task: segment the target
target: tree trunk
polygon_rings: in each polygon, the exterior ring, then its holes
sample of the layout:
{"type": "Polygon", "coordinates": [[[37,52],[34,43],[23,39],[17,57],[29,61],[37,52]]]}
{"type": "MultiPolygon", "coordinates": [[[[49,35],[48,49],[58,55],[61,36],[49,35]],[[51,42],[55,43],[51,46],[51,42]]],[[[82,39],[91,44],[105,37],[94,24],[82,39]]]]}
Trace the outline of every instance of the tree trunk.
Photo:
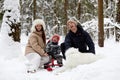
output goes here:
{"type": "Polygon", "coordinates": [[[81,4],[82,3],[78,2],[78,6],[77,15],[78,20],[80,20],[81,10],[81,4]]]}
{"type": "Polygon", "coordinates": [[[100,47],[104,47],[104,33],[103,22],[104,24],[103,17],[103,0],[98,0],[98,27],[99,25],[98,32],[98,43],[100,47]]]}
{"type": "MultiPolygon", "coordinates": [[[[65,0],[64,4],[64,8],[65,14],[64,12],[65,16],[64,14],[65,17],[65,21],[64,24],[66,24],[68,19],[67,13],[68,5],[68,0],[65,0]]],[[[64,34],[67,34],[67,27],[64,27],[64,34]]]]}
{"type": "Polygon", "coordinates": [[[35,21],[36,17],[36,0],[34,0],[33,5],[34,5],[33,14],[33,18],[35,21]]]}
{"type": "Polygon", "coordinates": [[[117,27],[115,27],[115,36],[116,40],[115,38],[116,42],[119,42],[120,36],[119,31],[120,33],[120,29],[117,27]]]}
{"type": "Polygon", "coordinates": [[[120,23],[120,0],[118,0],[117,7],[117,13],[116,18],[116,22],[120,23]]]}
{"type": "Polygon", "coordinates": [[[56,21],[57,17],[56,19],[57,13],[57,1],[58,0],[54,1],[54,5],[55,5],[54,9],[54,13],[53,17],[55,18],[52,19],[56,20],[54,22],[55,26],[57,23],[57,19],[56,21]]]}

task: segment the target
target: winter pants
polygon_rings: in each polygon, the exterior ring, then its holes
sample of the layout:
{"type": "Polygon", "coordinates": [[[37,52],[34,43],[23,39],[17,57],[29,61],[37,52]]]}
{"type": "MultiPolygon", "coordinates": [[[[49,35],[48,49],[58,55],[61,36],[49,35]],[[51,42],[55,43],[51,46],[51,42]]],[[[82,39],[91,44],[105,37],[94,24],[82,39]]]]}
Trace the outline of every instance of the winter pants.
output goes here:
{"type": "Polygon", "coordinates": [[[58,61],[56,62],[59,64],[63,64],[62,61],[62,56],[58,54],[56,55],[53,56],[53,58],[58,61]]]}
{"type": "Polygon", "coordinates": [[[40,67],[41,68],[45,63],[49,62],[49,56],[41,57],[39,54],[35,53],[30,53],[26,55],[26,57],[28,60],[27,67],[29,71],[36,70],[40,67]]]}

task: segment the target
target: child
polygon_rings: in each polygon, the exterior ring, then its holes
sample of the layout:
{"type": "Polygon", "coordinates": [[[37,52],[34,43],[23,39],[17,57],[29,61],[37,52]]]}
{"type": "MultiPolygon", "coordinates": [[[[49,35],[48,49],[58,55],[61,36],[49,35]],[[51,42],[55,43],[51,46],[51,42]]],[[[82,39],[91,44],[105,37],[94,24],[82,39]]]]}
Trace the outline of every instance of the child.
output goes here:
{"type": "MultiPolygon", "coordinates": [[[[62,60],[62,56],[60,54],[61,50],[59,44],[58,46],[59,39],[60,41],[60,36],[56,34],[52,36],[51,40],[47,43],[46,47],[46,51],[53,59],[57,60],[57,64],[58,63],[60,67],[63,66],[62,60]]],[[[44,65],[44,67],[45,67],[45,66],[44,65]]],[[[46,66],[46,68],[47,68],[47,67],[46,66]]]]}

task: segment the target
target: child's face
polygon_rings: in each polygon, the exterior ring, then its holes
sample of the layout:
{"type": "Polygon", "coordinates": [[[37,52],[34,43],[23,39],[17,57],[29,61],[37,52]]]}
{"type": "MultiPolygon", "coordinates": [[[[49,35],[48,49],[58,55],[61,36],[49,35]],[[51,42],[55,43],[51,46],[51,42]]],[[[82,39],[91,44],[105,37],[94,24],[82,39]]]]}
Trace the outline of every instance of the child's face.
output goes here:
{"type": "Polygon", "coordinates": [[[58,38],[57,37],[53,37],[52,41],[54,42],[58,42],[58,38]]]}

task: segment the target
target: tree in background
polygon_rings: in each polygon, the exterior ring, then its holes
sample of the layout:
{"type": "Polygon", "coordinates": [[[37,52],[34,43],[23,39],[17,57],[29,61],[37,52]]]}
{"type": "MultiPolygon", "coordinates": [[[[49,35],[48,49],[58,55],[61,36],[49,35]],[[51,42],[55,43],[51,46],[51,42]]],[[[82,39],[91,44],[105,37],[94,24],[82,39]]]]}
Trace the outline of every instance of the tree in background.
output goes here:
{"type": "MultiPolygon", "coordinates": [[[[67,31],[67,30],[63,28],[66,28],[66,21],[71,18],[73,17],[78,20],[81,24],[86,22],[89,21],[93,20],[93,19],[98,21],[98,10],[97,12],[98,6],[98,0],[66,0],[36,0],[36,8],[35,12],[36,18],[40,18],[44,19],[44,20],[46,24],[46,31],[47,35],[51,36],[55,33],[62,35],[65,35],[67,31]]],[[[30,31],[30,27],[31,29],[32,22],[34,18],[34,0],[19,0],[22,1],[22,6],[21,4],[22,9],[21,10],[22,14],[21,21],[22,28],[22,32],[25,31],[27,32],[27,35],[30,31]]],[[[103,0],[103,10],[104,18],[110,19],[111,21],[115,23],[116,13],[116,0],[103,0]]],[[[109,32],[108,33],[110,33],[110,31],[114,31],[115,30],[108,27],[109,32]]],[[[96,34],[99,32],[95,33],[90,32],[90,33],[95,34],[96,34]]],[[[106,35],[107,33],[105,33],[105,37],[106,35]]],[[[99,37],[97,36],[96,36],[97,38],[99,37]]],[[[109,24],[108,25],[109,27],[109,24]]],[[[97,27],[98,29],[98,26],[97,27]]]]}
{"type": "MultiPolygon", "coordinates": [[[[117,5],[117,10],[116,21],[119,25],[120,23],[120,0],[118,0],[117,5]]],[[[116,30],[115,34],[116,36],[116,40],[117,42],[120,41],[120,27],[116,27],[115,30],[116,30]]]]}
{"type": "Polygon", "coordinates": [[[103,29],[104,25],[103,27],[104,22],[103,17],[103,0],[98,0],[98,28],[99,26],[98,30],[99,28],[98,33],[98,43],[100,47],[104,47],[104,27],[103,29]]]}
{"type": "Polygon", "coordinates": [[[80,20],[80,19],[81,15],[80,17],[81,13],[81,4],[80,0],[78,1],[77,10],[77,19],[80,20]]]}
{"type": "Polygon", "coordinates": [[[3,4],[3,0],[0,0],[0,27],[1,29],[1,25],[3,16],[3,10],[2,6],[3,4]]]}
{"type": "Polygon", "coordinates": [[[111,21],[115,22],[116,10],[116,1],[114,0],[104,0],[103,5],[104,10],[103,8],[104,12],[104,18],[110,18],[111,21]]]}
{"type": "Polygon", "coordinates": [[[32,10],[34,10],[33,13],[33,19],[35,20],[37,18],[36,15],[36,0],[33,0],[34,9],[32,10]]]}
{"type": "MultiPolygon", "coordinates": [[[[57,32],[57,34],[64,34],[60,31],[64,28],[67,28],[62,26],[66,26],[66,21],[71,17],[76,17],[77,19],[81,19],[80,22],[83,23],[84,21],[91,20],[95,15],[96,17],[95,12],[95,8],[94,4],[95,4],[97,3],[91,4],[94,3],[88,0],[68,0],[70,1],[66,0],[36,0],[36,18],[40,18],[44,19],[44,20],[46,24],[47,29],[46,32],[51,32],[49,31],[53,29],[52,28],[56,25],[58,26],[55,30],[54,32],[57,32]],[[93,13],[95,14],[92,14],[93,13]]],[[[26,28],[28,27],[25,26],[29,24],[28,28],[32,28],[31,27],[31,18],[33,21],[33,18],[34,14],[33,15],[34,9],[34,0],[30,1],[32,0],[19,0],[22,1],[22,6],[21,4],[22,10],[21,8],[22,16],[22,25],[25,29],[26,28]]],[[[64,30],[63,33],[66,34],[67,30],[65,29],[64,30]]]]}
{"type": "Polygon", "coordinates": [[[7,35],[13,39],[15,41],[20,42],[20,33],[21,31],[20,26],[20,22],[19,17],[20,19],[20,13],[19,8],[20,10],[19,0],[13,0],[15,1],[11,0],[5,0],[4,3],[3,7],[4,13],[3,20],[1,28],[1,33],[5,35],[7,35]]]}
{"type": "Polygon", "coordinates": [[[20,13],[19,8],[20,10],[19,0],[4,0],[3,11],[4,9],[4,14],[2,22],[0,35],[2,35],[0,38],[0,44],[2,44],[2,46],[0,46],[0,50],[1,49],[0,52],[3,52],[1,53],[3,57],[4,55],[4,58],[8,59],[12,59],[17,57],[21,57],[19,56],[23,54],[21,54],[22,52],[22,51],[20,47],[21,47],[20,42],[20,22],[19,17],[20,19],[20,13]],[[7,49],[5,50],[1,48],[3,48],[7,49]]]}
{"type": "Polygon", "coordinates": [[[120,0],[118,0],[117,5],[117,9],[116,22],[118,22],[120,25],[120,0]]]}
{"type": "MultiPolygon", "coordinates": [[[[67,9],[68,11],[68,0],[64,0],[64,12],[65,10],[64,15],[64,23],[62,23],[66,25],[68,18],[67,9]]],[[[67,32],[67,27],[65,25],[64,30],[64,34],[68,33],[67,32]]]]}

